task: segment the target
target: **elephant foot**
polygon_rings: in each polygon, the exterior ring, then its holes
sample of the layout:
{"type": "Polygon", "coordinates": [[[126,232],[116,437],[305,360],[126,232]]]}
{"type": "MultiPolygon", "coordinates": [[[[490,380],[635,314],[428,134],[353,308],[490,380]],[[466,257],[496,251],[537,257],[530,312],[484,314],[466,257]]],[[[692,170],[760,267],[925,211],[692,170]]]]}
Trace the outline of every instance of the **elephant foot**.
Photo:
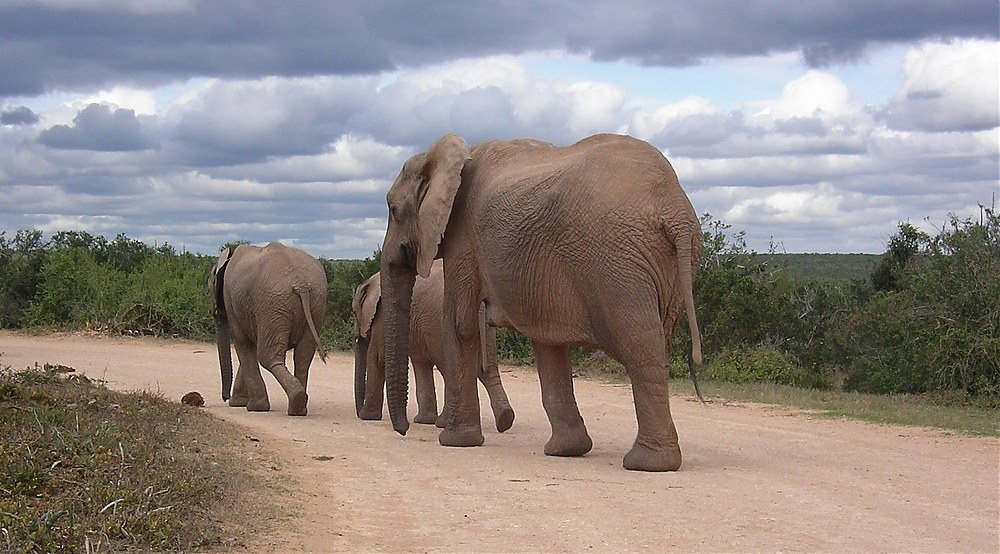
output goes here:
{"type": "Polygon", "coordinates": [[[373,421],[382,420],[383,414],[381,407],[377,408],[372,408],[366,405],[358,412],[358,417],[363,420],[373,421]]]}
{"type": "Polygon", "coordinates": [[[439,443],[443,446],[461,447],[480,446],[484,444],[485,440],[481,430],[478,426],[467,426],[469,427],[451,428],[447,427],[440,432],[439,439],[439,443]]]}
{"type": "Polygon", "coordinates": [[[515,417],[513,409],[509,406],[506,406],[494,412],[497,431],[502,433],[511,428],[515,417]]]}
{"type": "Polygon", "coordinates": [[[262,399],[252,399],[248,400],[245,404],[247,411],[254,412],[266,412],[270,411],[270,406],[268,398],[266,396],[262,399]]]}
{"type": "Polygon", "coordinates": [[[233,395],[228,401],[228,405],[231,407],[246,407],[249,401],[249,398],[245,396],[237,396],[233,395]]]}
{"type": "Polygon", "coordinates": [[[681,451],[677,445],[659,450],[654,450],[636,442],[632,448],[625,456],[623,460],[623,465],[626,470],[658,472],[679,470],[682,460],[681,451]]]}
{"type": "Polygon", "coordinates": [[[577,456],[581,456],[587,453],[592,449],[593,443],[585,428],[581,426],[577,429],[570,431],[565,431],[558,433],[554,431],[551,437],[544,447],[544,454],[551,456],[572,457],[577,456]]]}
{"type": "Polygon", "coordinates": [[[443,429],[447,426],[447,419],[446,415],[443,411],[437,418],[434,425],[438,428],[443,429]]]}
{"type": "Polygon", "coordinates": [[[413,422],[419,424],[436,424],[438,420],[438,415],[434,412],[421,410],[415,415],[413,422]]]}
{"type": "Polygon", "coordinates": [[[296,394],[289,398],[287,414],[291,416],[303,416],[307,415],[307,408],[308,396],[304,391],[300,394],[296,394]]]}

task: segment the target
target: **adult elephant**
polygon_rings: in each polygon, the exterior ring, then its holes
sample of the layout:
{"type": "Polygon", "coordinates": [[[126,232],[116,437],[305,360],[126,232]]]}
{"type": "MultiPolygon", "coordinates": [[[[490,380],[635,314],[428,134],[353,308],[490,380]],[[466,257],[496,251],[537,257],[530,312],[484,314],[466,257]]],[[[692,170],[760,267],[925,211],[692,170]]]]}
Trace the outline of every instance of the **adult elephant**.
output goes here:
{"type": "Polygon", "coordinates": [[[381,256],[382,300],[386,313],[387,398],[394,430],[406,434],[407,365],[411,295],[416,275],[429,276],[434,258],[443,258],[445,278],[444,332],[447,366],[455,374],[446,380],[446,404],[455,406],[438,440],[445,446],[477,446],[483,444],[475,382],[480,351],[479,305],[485,301],[489,322],[516,330],[532,341],[544,407],[551,425],[551,437],[543,449],[548,456],[585,455],[593,446],[575,401],[569,353],[573,346],[599,347],[624,366],[631,382],[639,432],[622,465],[629,470],[666,471],[679,469],[682,459],[668,398],[668,362],[672,335],[681,313],[686,312],[691,333],[693,362],[702,363],[692,290],[702,239],[699,221],[672,168],[661,152],[647,143],[627,136],[597,134],[565,148],[534,140],[486,141],[470,149],[462,138],[450,133],[405,162],[387,195],[389,219],[381,256]]]}
{"type": "MultiPolygon", "coordinates": [[[[441,328],[444,292],[444,275],[441,260],[435,260],[428,277],[416,280],[412,293],[409,356],[415,378],[418,409],[414,423],[446,425],[445,410],[439,415],[433,372],[435,366],[441,371],[445,360],[441,328]]],[[[379,308],[381,295],[380,274],[377,273],[357,287],[351,303],[355,318],[355,395],[357,416],[365,420],[381,420],[383,411],[383,393],[385,382],[384,351],[384,311],[379,308]]],[[[497,431],[503,432],[511,428],[515,415],[501,381],[496,355],[496,328],[485,326],[485,313],[481,310],[479,326],[484,341],[478,367],[478,377],[489,395],[497,431]]]]}
{"type": "Polygon", "coordinates": [[[288,396],[288,415],[307,415],[307,385],[309,368],[317,349],[325,363],[326,355],[317,332],[325,322],[326,300],[326,274],[318,260],[301,250],[273,242],[264,247],[241,245],[233,250],[223,249],[209,277],[208,288],[213,300],[213,312],[222,381],[222,398],[232,406],[245,406],[248,411],[269,411],[270,405],[260,366],[270,370],[288,396]],[[239,368],[233,383],[231,345],[235,345],[239,361],[239,368]],[[286,367],[286,351],[293,349],[294,377],[286,367]]]}

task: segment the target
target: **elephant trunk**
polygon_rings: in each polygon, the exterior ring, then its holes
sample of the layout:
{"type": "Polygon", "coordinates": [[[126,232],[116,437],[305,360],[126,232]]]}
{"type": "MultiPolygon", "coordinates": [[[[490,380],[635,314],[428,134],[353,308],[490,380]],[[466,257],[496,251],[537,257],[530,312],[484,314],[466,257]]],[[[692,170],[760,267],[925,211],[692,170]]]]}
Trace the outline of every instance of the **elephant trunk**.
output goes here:
{"type": "Polygon", "coordinates": [[[355,347],[355,371],[354,390],[355,396],[356,414],[360,417],[361,411],[364,406],[366,390],[367,357],[371,339],[358,336],[355,347]]]}
{"type": "Polygon", "coordinates": [[[381,301],[384,312],[386,385],[386,394],[390,418],[394,428],[400,435],[405,435],[409,425],[407,417],[408,382],[408,369],[411,301],[416,275],[415,269],[407,267],[394,267],[386,268],[384,263],[381,284],[382,290],[381,301]]]}
{"type": "Polygon", "coordinates": [[[222,387],[222,396],[224,402],[230,399],[233,377],[233,369],[231,348],[232,334],[231,329],[226,319],[216,318],[216,340],[221,373],[222,387]]]}

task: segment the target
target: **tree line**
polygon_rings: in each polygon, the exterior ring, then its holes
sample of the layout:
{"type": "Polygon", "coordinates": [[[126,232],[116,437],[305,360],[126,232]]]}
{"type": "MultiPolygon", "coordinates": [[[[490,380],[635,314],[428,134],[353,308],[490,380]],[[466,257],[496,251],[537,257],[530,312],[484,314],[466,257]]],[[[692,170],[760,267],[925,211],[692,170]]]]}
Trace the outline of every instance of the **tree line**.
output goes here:
{"type": "MultiPolygon", "coordinates": [[[[780,255],[758,254],[747,247],[744,234],[706,214],[702,219],[704,246],[696,280],[696,304],[707,363],[702,377],[740,382],[763,382],[874,393],[933,393],[946,400],[1000,406],[1000,218],[994,208],[982,208],[979,220],[952,218],[933,235],[902,222],[866,278],[849,280],[812,279],[784,271],[780,255]]],[[[39,230],[19,230],[11,237],[0,231],[0,328],[90,329],[110,333],[163,335],[208,340],[215,336],[206,281],[215,257],[176,251],[170,244],[151,246],[121,234],[111,240],[82,231],[61,231],[47,238],[39,230]]],[[[352,295],[357,285],[379,269],[379,251],[362,260],[320,260],[328,278],[327,322],[321,336],[327,348],[345,350],[353,348],[352,295]]],[[[502,360],[512,363],[532,362],[530,343],[515,333],[500,329],[497,346],[502,360]]],[[[684,371],[691,338],[681,325],[674,339],[672,371],[684,371]]],[[[575,353],[577,362],[589,354],[582,350],[575,353]]]]}

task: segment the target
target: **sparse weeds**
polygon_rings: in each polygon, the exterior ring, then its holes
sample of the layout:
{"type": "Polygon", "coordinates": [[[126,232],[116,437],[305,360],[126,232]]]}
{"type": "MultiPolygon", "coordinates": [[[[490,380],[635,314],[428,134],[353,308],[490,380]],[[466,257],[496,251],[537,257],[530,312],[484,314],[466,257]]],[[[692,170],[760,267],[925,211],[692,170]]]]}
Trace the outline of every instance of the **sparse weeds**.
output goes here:
{"type": "Polygon", "coordinates": [[[233,484],[244,469],[231,451],[239,446],[234,438],[227,438],[213,418],[201,412],[145,392],[127,393],[113,392],[83,376],[62,377],[53,370],[37,366],[23,371],[0,368],[0,477],[0,549],[9,552],[58,552],[183,551],[227,542],[219,525],[221,512],[238,508],[233,484]]]}

